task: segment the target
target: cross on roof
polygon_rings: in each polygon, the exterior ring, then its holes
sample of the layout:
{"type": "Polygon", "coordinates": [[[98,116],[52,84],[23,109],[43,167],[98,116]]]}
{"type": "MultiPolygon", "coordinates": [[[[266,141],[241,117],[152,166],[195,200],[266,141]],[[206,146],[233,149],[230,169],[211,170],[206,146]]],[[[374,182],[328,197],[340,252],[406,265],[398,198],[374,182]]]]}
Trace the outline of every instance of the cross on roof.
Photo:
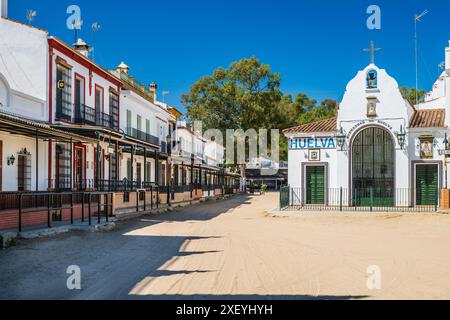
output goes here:
{"type": "Polygon", "coordinates": [[[366,52],[370,52],[371,56],[371,64],[374,64],[375,56],[375,52],[379,51],[382,49],[380,48],[375,48],[374,42],[372,39],[370,48],[368,48],[362,49],[366,52]]]}

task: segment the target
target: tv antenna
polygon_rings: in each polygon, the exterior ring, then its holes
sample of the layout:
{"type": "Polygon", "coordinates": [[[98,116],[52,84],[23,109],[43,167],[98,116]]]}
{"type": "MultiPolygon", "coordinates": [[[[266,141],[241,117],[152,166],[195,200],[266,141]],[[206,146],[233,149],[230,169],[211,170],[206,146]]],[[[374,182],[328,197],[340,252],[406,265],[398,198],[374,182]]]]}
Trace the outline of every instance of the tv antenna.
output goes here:
{"type": "Polygon", "coordinates": [[[163,99],[163,103],[165,103],[165,97],[171,93],[168,91],[163,91],[162,93],[163,99]]]}
{"type": "Polygon", "coordinates": [[[95,45],[94,34],[100,30],[102,26],[97,22],[93,22],[91,26],[92,34],[92,42],[93,46],[89,48],[89,53],[92,59],[94,59],[95,48],[94,50],[95,45]]]}
{"type": "Polygon", "coordinates": [[[423,17],[429,13],[429,11],[428,10],[424,10],[421,14],[417,15],[416,13],[414,20],[415,36],[415,57],[416,77],[416,93],[415,91],[416,97],[416,104],[420,103],[419,102],[418,95],[419,80],[418,63],[418,46],[417,27],[417,22],[421,22],[423,17]]]}
{"type": "Polygon", "coordinates": [[[94,22],[91,26],[91,28],[94,33],[100,30],[102,26],[97,22],[94,22]]]}
{"type": "Polygon", "coordinates": [[[35,10],[28,9],[27,11],[26,18],[28,20],[29,24],[31,24],[37,15],[37,11],[35,10]]]}
{"type": "Polygon", "coordinates": [[[81,20],[75,20],[73,23],[75,39],[74,43],[78,42],[77,41],[78,31],[81,30],[84,23],[84,21],[80,19],[81,20]]]}

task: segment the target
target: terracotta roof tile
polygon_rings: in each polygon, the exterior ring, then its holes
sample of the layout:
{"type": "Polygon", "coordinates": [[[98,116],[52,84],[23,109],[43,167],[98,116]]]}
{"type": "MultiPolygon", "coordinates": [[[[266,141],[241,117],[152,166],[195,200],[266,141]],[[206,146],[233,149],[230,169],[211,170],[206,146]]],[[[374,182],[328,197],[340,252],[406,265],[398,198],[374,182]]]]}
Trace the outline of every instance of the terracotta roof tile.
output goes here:
{"type": "Polygon", "coordinates": [[[330,119],[318,121],[283,130],[283,133],[308,133],[329,132],[335,132],[337,129],[337,118],[332,118],[334,119],[330,119]]]}
{"type": "Polygon", "coordinates": [[[417,110],[413,115],[410,122],[410,128],[441,128],[445,127],[445,109],[430,109],[426,110],[417,110]]]}

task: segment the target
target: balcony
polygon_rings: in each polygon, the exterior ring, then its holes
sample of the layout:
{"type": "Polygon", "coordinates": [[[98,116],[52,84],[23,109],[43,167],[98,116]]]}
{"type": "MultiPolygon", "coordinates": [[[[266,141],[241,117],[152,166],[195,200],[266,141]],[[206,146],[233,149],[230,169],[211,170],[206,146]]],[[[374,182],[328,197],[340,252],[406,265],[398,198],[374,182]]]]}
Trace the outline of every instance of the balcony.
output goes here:
{"type": "Polygon", "coordinates": [[[83,104],[84,105],[76,106],[76,112],[74,122],[77,124],[96,126],[116,130],[118,130],[118,122],[112,118],[109,114],[106,114],[102,112],[96,112],[95,109],[83,104]]]}
{"type": "Polygon", "coordinates": [[[120,76],[122,80],[123,80],[129,85],[136,90],[145,97],[153,101],[153,94],[145,85],[138,82],[132,77],[121,71],[120,76]]]}
{"type": "Polygon", "coordinates": [[[166,142],[162,141],[161,142],[161,152],[165,153],[169,153],[168,147],[166,142]]]}
{"type": "Polygon", "coordinates": [[[160,143],[158,137],[152,136],[154,135],[149,134],[137,129],[133,128],[127,128],[126,133],[127,131],[127,135],[145,142],[155,145],[160,145],[160,143]]]}

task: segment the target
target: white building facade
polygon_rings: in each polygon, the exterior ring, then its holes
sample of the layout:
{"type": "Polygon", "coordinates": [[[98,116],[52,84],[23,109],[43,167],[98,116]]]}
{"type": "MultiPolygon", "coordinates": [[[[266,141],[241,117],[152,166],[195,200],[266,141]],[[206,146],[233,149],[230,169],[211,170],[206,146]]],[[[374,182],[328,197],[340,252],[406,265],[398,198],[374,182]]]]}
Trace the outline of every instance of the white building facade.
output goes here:
{"type": "Polygon", "coordinates": [[[360,71],[348,84],[336,118],[312,123],[284,130],[284,134],[289,140],[289,185],[291,189],[290,205],[313,205],[355,207],[393,207],[402,208],[438,205],[441,189],[448,187],[448,174],[446,168],[447,139],[450,105],[450,93],[446,88],[450,88],[450,48],[445,48],[446,61],[445,70],[426,98],[424,103],[414,106],[402,97],[398,84],[386,71],[373,64],[360,71]]]}

